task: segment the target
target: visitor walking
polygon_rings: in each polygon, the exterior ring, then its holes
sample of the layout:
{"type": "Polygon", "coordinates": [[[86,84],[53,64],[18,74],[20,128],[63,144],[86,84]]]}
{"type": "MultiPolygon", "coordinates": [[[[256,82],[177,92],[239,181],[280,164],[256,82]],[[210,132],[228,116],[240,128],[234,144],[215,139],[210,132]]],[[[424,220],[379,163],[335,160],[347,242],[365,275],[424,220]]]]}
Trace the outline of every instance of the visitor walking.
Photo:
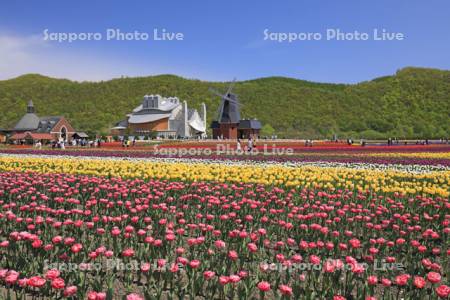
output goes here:
{"type": "Polygon", "coordinates": [[[248,152],[252,152],[253,150],[253,141],[251,137],[248,138],[247,146],[247,150],[248,152]]]}

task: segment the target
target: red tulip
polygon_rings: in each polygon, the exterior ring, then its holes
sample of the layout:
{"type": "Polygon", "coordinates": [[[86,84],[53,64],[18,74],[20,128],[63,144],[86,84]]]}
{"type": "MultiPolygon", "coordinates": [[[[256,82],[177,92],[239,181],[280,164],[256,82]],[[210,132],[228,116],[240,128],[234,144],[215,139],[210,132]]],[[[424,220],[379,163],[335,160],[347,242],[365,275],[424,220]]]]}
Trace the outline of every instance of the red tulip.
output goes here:
{"type": "Polygon", "coordinates": [[[279,286],[279,289],[280,293],[286,296],[291,296],[292,294],[292,288],[287,285],[283,285],[283,284],[279,286]]]}
{"type": "Polygon", "coordinates": [[[386,278],[382,278],[381,282],[383,286],[387,287],[391,286],[391,282],[390,280],[386,278]]]}
{"type": "Polygon", "coordinates": [[[250,252],[254,253],[258,251],[257,245],[253,243],[249,243],[248,245],[247,243],[247,247],[250,252]]]}
{"type": "Polygon", "coordinates": [[[233,260],[233,261],[238,259],[238,255],[236,251],[232,250],[231,249],[228,253],[228,257],[232,260],[233,260]]]}
{"type": "Polygon", "coordinates": [[[225,285],[225,284],[229,283],[229,277],[225,276],[220,276],[219,278],[219,282],[221,285],[225,285]]]}
{"type": "Polygon", "coordinates": [[[189,262],[189,266],[194,269],[198,268],[200,265],[200,261],[198,260],[193,260],[189,262]]]}
{"type": "Polygon", "coordinates": [[[10,270],[4,278],[4,279],[6,283],[11,285],[15,283],[16,283],[19,278],[19,273],[15,271],[11,270],[10,270]]]}
{"type": "Polygon", "coordinates": [[[206,280],[210,280],[211,279],[215,276],[215,272],[211,271],[205,271],[203,274],[203,275],[206,280]]]}
{"type": "Polygon", "coordinates": [[[216,240],[214,244],[216,248],[221,249],[225,248],[226,246],[225,242],[221,240],[216,240]]]}
{"type": "Polygon", "coordinates": [[[450,287],[446,285],[442,285],[438,287],[435,290],[437,294],[440,298],[446,299],[450,294],[450,287]]]}
{"type": "Polygon", "coordinates": [[[52,280],[51,283],[52,288],[57,289],[63,289],[65,287],[65,283],[63,279],[61,278],[56,278],[52,280]]]}
{"type": "Polygon", "coordinates": [[[59,277],[60,275],[60,271],[56,269],[51,269],[46,272],[45,277],[46,279],[53,280],[59,277]]]}
{"type": "Polygon", "coordinates": [[[45,285],[46,281],[44,278],[37,276],[33,276],[28,279],[27,284],[28,286],[35,287],[39,288],[45,285]]]}
{"type": "Polygon", "coordinates": [[[148,272],[150,269],[150,264],[148,263],[143,263],[140,268],[142,272],[148,272]]]}
{"type": "Polygon", "coordinates": [[[413,280],[413,282],[416,288],[422,289],[426,284],[426,282],[424,278],[419,276],[415,276],[413,280]]]}
{"type": "Polygon", "coordinates": [[[133,293],[128,295],[127,294],[126,300],[144,300],[144,298],[137,294],[133,293]]]}
{"type": "Polygon", "coordinates": [[[71,286],[67,287],[64,291],[63,294],[65,297],[69,297],[75,295],[77,292],[77,287],[75,286],[71,286]]]}
{"type": "Polygon", "coordinates": [[[429,272],[427,275],[427,280],[434,284],[437,283],[439,283],[441,280],[441,275],[439,273],[435,272],[429,272]]]}
{"type": "Polygon", "coordinates": [[[265,281],[260,281],[262,282],[259,282],[257,286],[260,291],[265,292],[269,291],[271,288],[270,284],[269,283],[265,281]]]}
{"type": "Polygon", "coordinates": [[[309,258],[309,260],[312,264],[317,265],[321,263],[321,259],[317,256],[315,255],[311,255],[309,258]]]}
{"type": "Polygon", "coordinates": [[[172,263],[170,267],[170,272],[175,273],[179,271],[179,267],[177,263],[172,263]]]}
{"type": "Polygon", "coordinates": [[[71,248],[71,250],[73,253],[77,253],[80,252],[83,247],[82,246],[80,243],[76,243],[78,244],[74,244],[71,248]]]}
{"type": "Polygon", "coordinates": [[[361,243],[360,240],[356,239],[353,239],[349,240],[349,244],[353,247],[351,248],[359,248],[361,247],[361,243]]]}
{"type": "Polygon", "coordinates": [[[367,280],[369,285],[376,285],[378,282],[378,278],[376,276],[372,275],[370,276],[369,276],[367,280]]]}
{"type": "Polygon", "coordinates": [[[397,285],[402,286],[406,285],[410,277],[411,276],[407,274],[404,274],[396,276],[395,281],[397,285]]]}
{"type": "Polygon", "coordinates": [[[122,251],[122,256],[127,257],[133,257],[135,253],[133,249],[129,248],[122,251]]]}

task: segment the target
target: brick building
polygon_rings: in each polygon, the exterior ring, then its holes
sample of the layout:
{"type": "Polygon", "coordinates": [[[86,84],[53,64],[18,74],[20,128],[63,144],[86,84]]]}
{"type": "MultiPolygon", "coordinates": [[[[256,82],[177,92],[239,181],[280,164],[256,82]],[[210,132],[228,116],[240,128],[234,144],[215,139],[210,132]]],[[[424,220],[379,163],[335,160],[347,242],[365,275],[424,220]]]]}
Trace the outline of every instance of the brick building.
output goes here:
{"type": "Polygon", "coordinates": [[[6,142],[7,132],[6,130],[2,129],[0,129],[0,143],[4,143],[6,142]]]}
{"type": "Polygon", "coordinates": [[[61,141],[70,142],[76,133],[75,129],[72,126],[63,116],[57,116],[39,117],[36,115],[34,106],[32,101],[30,100],[27,106],[27,112],[10,131],[11,135],[9,139],[13,141],[24,141],[28,143],[32,143],[38,141],[44,142],[61,141]]]}

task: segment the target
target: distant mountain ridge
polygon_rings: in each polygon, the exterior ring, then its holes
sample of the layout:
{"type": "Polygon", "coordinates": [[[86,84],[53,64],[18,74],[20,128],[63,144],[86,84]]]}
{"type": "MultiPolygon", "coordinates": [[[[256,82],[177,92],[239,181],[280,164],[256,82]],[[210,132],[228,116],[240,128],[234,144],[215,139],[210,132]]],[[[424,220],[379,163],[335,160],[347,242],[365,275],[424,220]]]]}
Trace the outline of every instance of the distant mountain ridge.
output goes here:
{"type": "MultiPolygon", "coordinates": [[[[339,137],[368,138],[384,138],[388,137],[409,138],[435,138],[448,137],[450,133],[450,71],[444,70],[408,67],[400,70],[395,75],[382,77],[356,84],[341,84],[317,83],[285,77],[270,77],[237,82],[234,89],[243,105],[241,114],[243,118],[258,118],[266,125],[263,134],[271,131],[272,126],[279,137],[316,138],[331,137],[335,132],[339,137]]],[[[120,120],[142,101],[144,94],[159,94],[165,96],[175,96],[187,101],[190,106],[198,108],[201,102],[206,102],[209,122],[216,118],[220,98],[214,96],[208,91],[209,87],[224,91],[229,83],[203,81],[183,78],[173,75],[161,75],[145,77],[130,77],[98,82],[77,82],[64,79],[57,79],[35,74],[28,74],[13,79],[0,81],[0,128],[11,128],[26,111],[27,100],[32,99],[38,116],[53,115],[63,115],[78,129],[89,132],[107,133],[109,129],[115,122],[120,120]]]]}

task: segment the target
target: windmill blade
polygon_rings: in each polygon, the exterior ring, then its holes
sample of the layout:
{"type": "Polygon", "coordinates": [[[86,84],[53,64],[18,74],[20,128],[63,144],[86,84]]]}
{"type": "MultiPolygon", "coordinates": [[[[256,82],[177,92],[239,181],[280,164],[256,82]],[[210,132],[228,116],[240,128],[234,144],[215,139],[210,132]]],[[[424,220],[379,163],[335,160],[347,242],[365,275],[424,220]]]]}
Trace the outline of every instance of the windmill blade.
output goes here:
{"type": "Polygon", "coordinates": [[[236,82],[236,78],[233,78],[233,79],[230,84],[225,94],[222,94],[220,93],[216,90],[212,88],[209,88],[209,91],[219,96],[224,98],[228,97],[228,96],[231,92],[236,82]]]}
{"type": "Polygon", "coordinates": [[[237,105],[243,106],[241,105],[244,105],[231,98],[227,96],[223,95],[216,91],[212,89],[210,91],[216,95],[231,102],[236,104],[237,105]]]}
{"type": "Polygon", "coordinates": [[[233,78],[232,82],[231,82],[225,95],[226,96],[228,96],[231,92],[236,82],[236,78],[233,78]]]}
{"type": "Polygon", "coordinates": [[[237,101],[236,100],[229,97],[222,96],[224,97],[221,98],[228,100],[228,101],[233,103],[239,106],[244,106],[243,104],[237,101]]]}
{"type": "Polygon", "coordinates": [[[233,78],[225,94],[223,94],[212,88],[208,88],[209,91],[215,95],[220,97],[221,98],[221,102],[218,108],[218,115],[217,119],[220,121],[224,110],[225,102],[226,101],[228,101],[238,106],[242,106],[242,104],[238,102],[234,99],[231,98],[227,95],[230,95],[233,88],[236,82],[236,78],[233,78]]]}
{"type": "Polygon", "coordinates": [[[224,102],[222,99],[221,102],[219,106],[218,105],[217,114],[217,120],[220,121],[223,111],[224,107],[224,102]]]}
{"type": "Polygon", "coordinates": [[[219,107],[218,105],[217,114],[217,120],[221,121],[220,120],[223,112],[224,106],[224,95],[220,93],[216,90],[210,87],[211,88],[208,88],[209,91],[217,96],[219,96],[221,98],[219,107]]]}
{"type": "Polygon", "coordinates": [[[212,88],[209,88],[209,91],[214,94],[220,97],[224,97],[225,96],[216,90],[212,88]]]}

